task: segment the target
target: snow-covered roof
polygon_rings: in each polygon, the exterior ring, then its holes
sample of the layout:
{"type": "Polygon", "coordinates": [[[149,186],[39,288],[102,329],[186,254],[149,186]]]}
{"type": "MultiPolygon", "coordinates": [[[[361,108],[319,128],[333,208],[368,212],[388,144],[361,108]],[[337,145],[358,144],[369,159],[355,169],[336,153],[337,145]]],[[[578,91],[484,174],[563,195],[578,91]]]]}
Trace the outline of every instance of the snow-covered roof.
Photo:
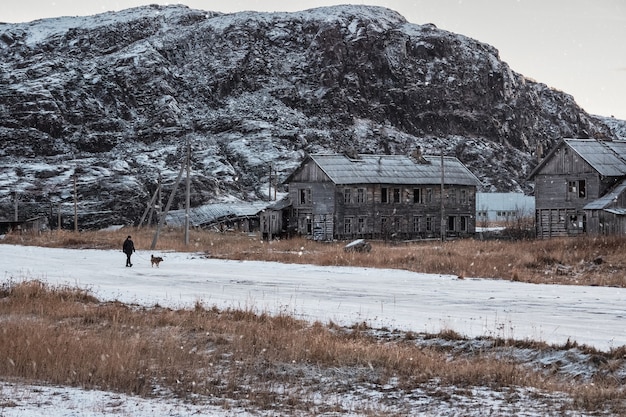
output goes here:
{"type": "Polygon", "coordinates": [[[564,144],[574,151],[594,169],[601,175],[607,177],[618,177],[626,175],[626,141],[604,141],[593,139],[576,139],[566,138],[550,152],[538,166],[531,173],[530,178],[534,177],[543,167],[545,164],[564,144]]]}
{"type": "MultiPolygon", "coordinates": [[[[600,210],[608,208],[616,202],[620,195],[626,192],[626,180],[624,180],[616,185],[611,191],[607,193],[603,196],[589,203],[582,208],[585,210],[600,210]]],[[[613,209],[617,209],[614,206],[613,209]]]]}
{"type": "MultiPolygon", "coordinates": [[[[255,216],[260,212],[267,208],[270,202],[252,202],[248,203],[221,203],[211,204],[189,209],[189,221],[191,225],[196,226],[207,225],[231,218],[242,218],[255,216]]],[[[177,210],[169,211],[166,217],[166,221],[168,225],[177,226],[183,226],[185,223],[185,217],[186,211],[184,210],[177,210]]]]}
{"type": "MultiPolygon", "coordinates": [[[[308,157],[336,184],[440,184],[442,179],[441,156],[423,156],[421,161],[405,155],[375,155],[361,154],[353,158],[339,154],[313,154],[308,157]]],[[[456,158],[445,156],[443,160],[443,175],[445,184],[479,186],[481,183],[475,175],[456,158]]],[[[289,182],[293,174],[284,182],[289,182]]]]}
{"type": "Polygon", "coordinates": [[[614,214],[619,215],[621,216],[626,215],[626,208],[607,208],[609,209],[605,209],[605,211],[614,214]]]}

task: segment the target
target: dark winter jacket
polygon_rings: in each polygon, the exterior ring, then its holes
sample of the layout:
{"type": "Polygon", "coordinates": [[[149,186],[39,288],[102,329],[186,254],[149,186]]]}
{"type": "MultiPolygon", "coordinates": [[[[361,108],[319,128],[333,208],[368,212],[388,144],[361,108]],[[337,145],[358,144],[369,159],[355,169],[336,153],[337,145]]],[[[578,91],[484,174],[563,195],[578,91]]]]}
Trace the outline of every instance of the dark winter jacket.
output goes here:
{"type": "Polygon", "coordinates": [[[129,238],[128,238],[124,241],[123,248],[123,252],[127,254],[130,254],[134,252],[135,250],[133,241],[129,238]]]}

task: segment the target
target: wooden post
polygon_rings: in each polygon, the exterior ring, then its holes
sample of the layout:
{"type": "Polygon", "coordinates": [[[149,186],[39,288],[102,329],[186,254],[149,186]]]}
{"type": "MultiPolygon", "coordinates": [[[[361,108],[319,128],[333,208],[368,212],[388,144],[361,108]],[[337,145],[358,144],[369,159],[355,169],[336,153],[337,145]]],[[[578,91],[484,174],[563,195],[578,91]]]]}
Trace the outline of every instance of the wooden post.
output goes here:
{"type": "Polygon", "coordinates": [[[75,172],[74,174],[74,224],[74,232],[78,232],[78,225],[77,206],[77,176],[75,172]]]}
{"type": "Polygon", "coordinates": [[[269,180],[268,197],[268,201],[270,201],[272,200],[271,196],[272,190],[272,165],[270,162],[269,175],[269,180]]]}
{"type": "Polygon", "coordinates": [[[19,216],[18,211],[19,213],[18,204],[18,192],[16,191],[14,191],[14,221],[17,222],[19,221],[19,216]]]}
{"type": "Polygon", "coordinates": [[[185,208],[186,206],[185,215],[185,223],[184,244],[187,245],[189,244],[189,227],[190,205],[190,142],[188,138],[187,143],[186,168],[186,199],[185,208]]]}
{"type": "Polygon", "coordinates": [[[172,191],[171,193],[164,211],[161,214],[157,228],[151,245],[151,249],[154,249],[156,246],[160,232],[165,220],[167,213],[172,202],[177,188],[180,182],[185,166],[183,163],[180,170],[172,191]]]}
{"type": "MultiPolygon", "coordinates": [[[[148,214],[152,209],[159,192],[158,188],[153,195],[147,207],[142,216],[138,225],[138,228],[141,228],[143,223],[145,219],[148,214]]],[[[159,186],[160,188],[160,183],[159,186]]]]}
{"type": "Polygon", "coordinates": [[[441,241],[445,241],[446,237],[446,224],[445,220],[444,201],[444,165],[443,146],[441,149],[441,208],[440,206],[441,214],[441,226],[440,224],[441,232],[441,241]]]}
{"type": "Polygon", "coordinates": [[[156,220],[160,219],[163,210],[162,201],[163,201],[162,196],[162,179],[161,172],[159,172],[158,181],[158,195],[157,199],[158,203],[156,213],[156,220]]]}

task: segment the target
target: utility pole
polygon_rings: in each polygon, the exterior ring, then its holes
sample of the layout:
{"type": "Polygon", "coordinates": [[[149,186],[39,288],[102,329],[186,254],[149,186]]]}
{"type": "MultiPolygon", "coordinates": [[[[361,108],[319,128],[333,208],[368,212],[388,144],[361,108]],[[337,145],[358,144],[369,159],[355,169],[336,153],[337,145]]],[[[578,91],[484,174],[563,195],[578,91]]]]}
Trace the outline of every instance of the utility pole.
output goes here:
{"type": "Polygon", "coordinates": [[[78,226],[77,205],[77,175],[75,171],[74,176],[73,186],[74,192],[74,232],[78,232],[78,226]]]}
{"type": "Polygon", "coordinates": [[[277,199],[277,195],[278,179],[278,174],[276,168],[274,171],[274,180],[276,184],[275,183],[274,190],[274,201],[278,200],[277,199]]]}
{"type": "Polygon", "coordinates": [[[146,223],[150,224],[150,220],[155,202],[156,199],[160,192],[160,182],[159,182],[157,190],[156,190],[146,208],[146,209],[143,214],[138,225],[138,228],[141,228],[145,219],[147,215],[148,217],[148,222],[146,223]]]}
{"type": "Polygon", "coordinates": [[[158,204],[156,208],[157,216],[157,220],[160,219],[163,210],[162,201],[162,176],[160,171],[159,170],[158,183],[158,196],[157,198],[158,204]]]}
{"type": "Polygon", "coordinates": [[[186,209],[185,214],[185,228],[184,241],[185,245],[189,245],[189,233],[190,199],[190,142],[187,138],[187,144],[186,167],[186,201],[185,205],[186,209]]]}
{"type": "Polygon", "coordinates": [[[270,162],[269,171],[269,180],[268,197],[268,201],[271,201],[272,199],[272,165],[270,162]]]}
{"type": "Polygon", "coordinates": [[[19,221],[19,217],[18,212],[19,214],[18,205],[18,192],[16,191],[14,191],[14,221],[17,222],[19,221]]]}
{"type": "Polygon", "coordinates": [[[446,227],[444,207],[444,165],[443,146],[441,149],[441,208],[440,206],[441,214],[441,226],[440,224],[441,232],[441,242],[445,241],[446,235],[446,227]]]}
{"type": "Polygon", "coordinates": [[[173,188],[164,211],[160,214],[159,222],[151,245],[151,249],[155,249],[161,229],[165,221],[165,218],[173,200],[176,190],[180,182],[185,166],[183,163],[180,170],[173,188]]]}

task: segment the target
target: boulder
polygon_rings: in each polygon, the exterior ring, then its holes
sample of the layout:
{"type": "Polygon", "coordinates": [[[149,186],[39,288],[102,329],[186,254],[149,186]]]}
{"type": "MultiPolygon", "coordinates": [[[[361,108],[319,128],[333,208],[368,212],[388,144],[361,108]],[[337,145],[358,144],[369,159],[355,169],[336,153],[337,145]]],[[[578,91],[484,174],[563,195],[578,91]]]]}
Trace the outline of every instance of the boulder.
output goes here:
{"type": "Polygon", "coordinates": [[[371,245],[363,239],[358,239],[351,242],[344,247],[344,251],[346,252],[350,252],[369,253],[371,250],[371,245]]]}

